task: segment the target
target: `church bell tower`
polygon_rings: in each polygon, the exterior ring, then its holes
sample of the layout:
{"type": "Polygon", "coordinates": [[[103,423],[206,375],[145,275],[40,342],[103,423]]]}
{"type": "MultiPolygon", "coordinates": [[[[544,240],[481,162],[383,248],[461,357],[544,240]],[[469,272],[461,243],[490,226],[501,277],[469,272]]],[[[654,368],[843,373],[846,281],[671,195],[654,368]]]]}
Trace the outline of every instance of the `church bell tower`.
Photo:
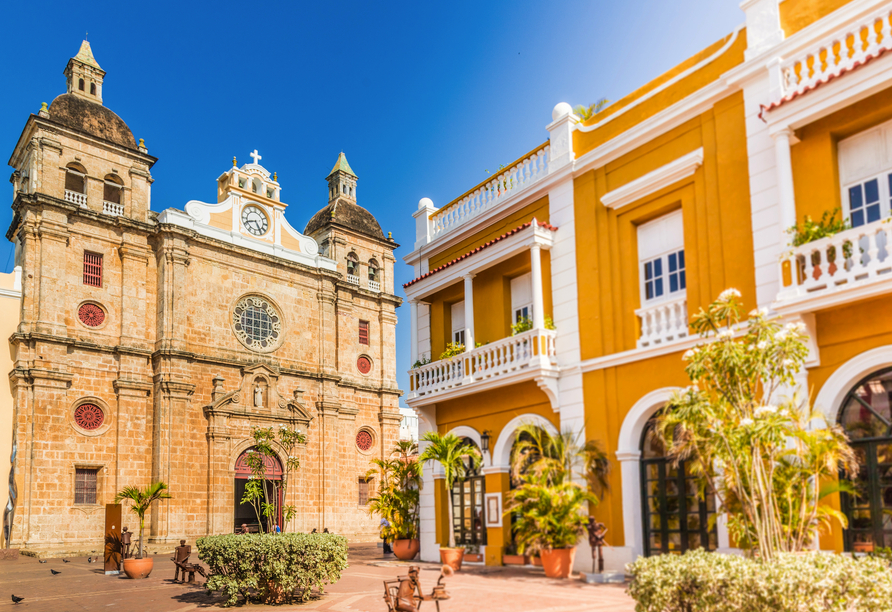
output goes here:
{"type": "Polygon", "coordinates": [[[353,172],[348,163],[345,154],[341,152],[335,165],[327,178],[329,185],[329,204],[341,199],[356,203],[356,189],[357,177],[353,172]]]}
{"type": "Polygon", "coordinates": [[[76,56],[70,59],[64,71],[67,81],[67,92],[102,105],[102,85],[105,71],[101,69],[93,55],[89,42],[84,40],[76,56]]]}

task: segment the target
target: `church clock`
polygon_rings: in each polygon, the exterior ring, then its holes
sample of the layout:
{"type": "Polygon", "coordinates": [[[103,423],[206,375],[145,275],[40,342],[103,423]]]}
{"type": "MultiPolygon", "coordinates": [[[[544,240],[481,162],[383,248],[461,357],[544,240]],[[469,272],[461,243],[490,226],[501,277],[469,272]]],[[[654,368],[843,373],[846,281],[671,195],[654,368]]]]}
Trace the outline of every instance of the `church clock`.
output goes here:
{"type": "Polygon", "coordinates": [[[241,216],[242,223],[249,233],[256,236],[262,236],[267,232],[269,225],[266,215],[257,206],[247,206],[243,208],[241,216]]]}

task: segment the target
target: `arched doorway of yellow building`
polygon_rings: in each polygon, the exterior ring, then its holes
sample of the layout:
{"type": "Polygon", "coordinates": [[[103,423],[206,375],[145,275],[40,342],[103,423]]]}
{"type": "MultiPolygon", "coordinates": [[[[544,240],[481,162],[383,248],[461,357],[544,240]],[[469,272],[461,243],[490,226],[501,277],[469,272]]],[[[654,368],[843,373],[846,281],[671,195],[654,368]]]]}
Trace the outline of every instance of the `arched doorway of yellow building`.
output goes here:
{"type": "MultiPolygon", "coordinates": [[[[465,459],[466,477],[454,484],[451,497],[453,506],[453,528],[457,546],[486,546],[486,526],[484,518],[485,484],[485,478],[481,471],[482,466],[475,469],[469,459],[465,459]]],[[[468,437],[464,437],[464,442],[471,445],[480,450],[476,442],[468,437]]]]}
{"type": "Polygon", "coordinates": [[[875,548],[892,546],[892,368],[886,368],[864,378],[851,389],[843,401],[839,414],[839,422],[849,436],[851,445],[856,453],[861,470],[854,481],[855,492],[841,495],[842,509],[848,519],[848,527],[844,532],[844,550],[851,552],[873,552],[875,548]]]}

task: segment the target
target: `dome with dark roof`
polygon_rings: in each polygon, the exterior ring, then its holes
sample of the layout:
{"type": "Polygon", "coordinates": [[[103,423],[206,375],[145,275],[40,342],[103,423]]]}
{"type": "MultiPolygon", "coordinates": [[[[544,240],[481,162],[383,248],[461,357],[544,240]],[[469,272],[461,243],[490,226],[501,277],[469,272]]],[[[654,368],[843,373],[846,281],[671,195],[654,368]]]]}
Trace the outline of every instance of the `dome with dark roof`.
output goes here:
{"type": "Polygon", "coordinates": [[[344,199],[338,199],[315,214],[308,223],[303,233],[307,235],[311,235],[331,223],[348,228],[378,240],[384,240],[384,236],[379,224],[373,215],[367,210],[356,204],[344,199]]]}
{"type": "Polygon", "coordinates": [[[57,97],[48,108],[50,119],[72,129],[103,139],[130,149],[137,149],[136,141],[131,131],[124,121],[110,109],[74,94],[65,93],[57,97]]]}

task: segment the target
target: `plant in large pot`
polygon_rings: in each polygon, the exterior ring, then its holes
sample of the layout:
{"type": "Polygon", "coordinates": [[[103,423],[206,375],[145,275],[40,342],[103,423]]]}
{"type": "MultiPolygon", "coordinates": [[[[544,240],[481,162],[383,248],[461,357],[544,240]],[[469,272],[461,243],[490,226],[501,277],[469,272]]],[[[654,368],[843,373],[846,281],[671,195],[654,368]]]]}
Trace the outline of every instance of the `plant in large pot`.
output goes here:
{"type": "Polygon", "coordinates": [[[373,515],[378,515],[389,523],[381,531],[382,538],[393,543],[393,550],[398,559],[411,560],[417,555],[420,548],[418,533],[419,491],[421,484],[421,465],[418,459],[418,450],[417,443],[410,441],[399,441],[387,459],[375,459],[371,462],[374,466],[367,474],[367,478],[375,478],[379,483],[377,494],[368,500],[368,512],[373,515]]]}
{"type": "Polygon", "coordinates": [[[585,531],[588,523],[587,504],[590,509],[600,502],[594,491],[605,488],[609,463],[606,455],[596,441],[579,444],[580,435],[571,431],[551,433],[533,423],[524,423],[518,429],[518,437],[512,452],[512,476],[521,483],[509,496],[503,513],[515,516],[513,531],[518,553],[539,553],[546,576],[553,578],[567,578],[572,571],[576,544],[585,531]]]}
{"type": "Polygon", "coordinates": [[[130,509],[139,519],[139,537],[136,558],[123,559],[123,569],[126,575],[131,578],[147,578],[153,569],[153,559],[146,555],[144,545],[144,534],[145,516],[152,504],[158,500],[172,498],[167,491],[167,485],[160,481],[151,484],[142,489],[135,486],[127,486],[118,493],[115,498],[115,503],[120,503],[125,500],[131,501],[130,509]]]}
{"type": "Polygon", "coordinates": [[[450,498],[447,504],[448,547],[440,547],[441,562],[450,566],[454,570],[460,570],[465,549],[456,547],[453,525],[453,506],[451,498],[454,484],[463,480],[469,469],[477,469],[482,461],[481,453],[474,445],[466,442],[454,434],[450,433],[442,435],[434,431],[429,431],[420,439],[428,444],[419,458],[419,462],[434,461],[440,463],[444,471],[444,477],[447,494],[450,498]]]}

